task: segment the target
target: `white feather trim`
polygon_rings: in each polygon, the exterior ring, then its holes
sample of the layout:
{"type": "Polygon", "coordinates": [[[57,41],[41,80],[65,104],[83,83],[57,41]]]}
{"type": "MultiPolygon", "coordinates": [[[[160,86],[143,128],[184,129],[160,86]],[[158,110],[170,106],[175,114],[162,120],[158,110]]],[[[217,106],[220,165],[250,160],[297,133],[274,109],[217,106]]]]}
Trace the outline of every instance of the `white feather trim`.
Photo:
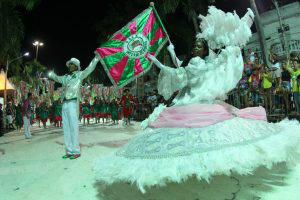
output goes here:
{"type": "MultiPolygon", "coordinates": [[[[115,182],[129,182],[136,185],[145,194],[145,188],[156,185],[163,186],[170,182],[182,182],[193,176],[200,180],[204,180],[209,181],[214,175],[231,175],[233,172],[241,175],[247,175],[251,174],[260,166],[264,166],[270,169],[274,164],[284,162],[288,164],[294,164],[298,162],[300,150],[300,142],[299,133],[294,130],[299,130],[299,123],[295,121],[289,121],[287,120],[275,125],[280,132],[256,141],[238,145],[234,145],[221,148],[216,148],[213,150],[194,153],[184,156],[180,156],[146,159],[148,158],[130,158],[116,154],[107,156],[95,162],[94,170],[98,181],[109,185],[115,182]]],[[[237,136],[234,131],[230,137],[236,137],[235,139],[247,137],[250,135],[244,136],[246,126],[240,124],[242,119],[236,118],[219,124],[220,128],[223,124],[230,135],[230,129],[225,125],[237,123],[234,128],[241,126],[238,130],[241,133],[237,136]]],[[[260,129],[256,124],[262,125],[255,120],[245,120],[252,124],[251,128],[261,134],[270,134],[268,133],[260,133],[260,129]]],[[[272,124],[265,122],[266,128],[275,128],[272,124]]],[[[120,150],[130,148],[130,143],[120,150]]],[[[144,134],[139,134],[136,138],[143,137],[144,134]]],[[[196,129],[190,129],[192,134],[196,129]]],[[[141,145],[140,148],[147,148],[141,145]]],[[[213,137],[211,142],[214,142],[213,137]]]]}
{"type": "Polygon", "coordinates": [[[253,12],[249,9],[245,16],[241,19],[236,13],[226,13],[218,9],[211,5],[208,10],[208,15],[204,16],[200,15],[199,18],[202,20],[200,26],[202,32],[197,35],[198,38],[203,38],[208,41],[208,44],[211,49],[219,49],[225,46],[237,46],[242,47],[246,45],[250,38],[252,34],[250,28],[252,24],[252,20],[254,16],[253,12]]]}
{"type": "Polygon", "coordinates": [[[159,104],[149,116],[148,118],[143,121],[142,122],[140,126],[142,129],[146,129],[148,127],[149,123],[154,122],[162,111],[166,108],[166,105],[162,104],[159,104]]]}

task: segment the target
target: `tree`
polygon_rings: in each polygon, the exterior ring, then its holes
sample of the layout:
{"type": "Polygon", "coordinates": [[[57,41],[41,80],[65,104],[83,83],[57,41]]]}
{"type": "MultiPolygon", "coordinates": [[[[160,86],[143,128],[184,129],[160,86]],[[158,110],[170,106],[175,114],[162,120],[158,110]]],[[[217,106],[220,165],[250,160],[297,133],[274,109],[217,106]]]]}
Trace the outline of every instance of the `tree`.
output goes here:
{"type": "MultiPolygon", "coordinates": [[[[40,78],[41,74],[37,74],[40,72],[44,72],[47,70],[46,66],[43,65],[37,61],[31,61],[24,64],[23,70],[17,73],[14,73],[14,74],[11,78],[14,84],[18,84],[21,81],[23,81],[31,85],[33,85],[37,87],[41,86],[41,82],[40,78]]],[[[10,70],[9,71],[10,73],[10,70]]]]}
{"type": "Polygon", "coordinates": [[[192,21],[195,33],[201,32],[200,31],[198,20],[198,16],[197,12],[199,13],[203,13],[204,9],[202,9],[207,7],[206,1],[202,1],[186,0],[182,1],[178,0],[164,0],[166,1],[162,1],[162,6],[161,4],[162,9],[161,10],[165,15],[168,14],[174,14],[177,10],[181,8],[181,10],[186,16],[189,21],[192,21]]]}
{"type": "MultiPolygon", "coordinates": [[[[108,39],[114,33],[129,22],[132,19],[140,12],[144,9],[149,6],[149,2],[136,0],[129,1],[124,1],[118,2],[112,1],[107,4],[107,14],[105,18],[100,20],[95,25],[95,29],[100,35],[98,39],[100,44],[108,39]]],[[[199,32],[198,14],[206,14],[207,10],[207,6],[215,1],[209,0],[205,1],[193,0],[153,0],[154,4],[160,15],[160,16],[164,22],[168,16],[174,17],[174,12],[180,12],[184,13],[186,21],[192,21],[194,28],[194,34],[199,32]]],[[[189,23],[185,23],[185,27],[179,27],[181,30],[186,28],[189,29],[189,23]]],[[[173,32],[172,30],[168,32],[173,32]]]]}
{"type": "MultiPolygon", "coordinates": [[[[33,9],[36,4],[40,1],[38,0],[1,0],[0,3],[0,47],[1,45],[0,52],[0,68],[5,68],[6,63],[7,59],[16,57],[20,56],[20,52],[21,44],[24,34],[24,26],[19,14],[19,13],[16,9],[21,7],[29,10],[33,9]]],[[[15,61],[14,66],[17,67],[19,63],[15,61]]]]}
{"type": "Polygon", "coordinates": [[[207,6],[214,2],[214,0],[207,0],[203,1],[193,0],[163,0],[165,1],[160,1],[158,6],[161,14],[162,14],[163,18],[166,17],[166,21],[170,21],[168,20],[174,18],[174,23],[168,23],[166,26],[167,30],[169,30],[171,39],[175,41],[178,55],[183,55],[190,51],[194,43],[195,39],[195,35],[200,32],[199,21],[199,17],[198,19],[199,13],[203,15],[207,14],[207,6]]]}

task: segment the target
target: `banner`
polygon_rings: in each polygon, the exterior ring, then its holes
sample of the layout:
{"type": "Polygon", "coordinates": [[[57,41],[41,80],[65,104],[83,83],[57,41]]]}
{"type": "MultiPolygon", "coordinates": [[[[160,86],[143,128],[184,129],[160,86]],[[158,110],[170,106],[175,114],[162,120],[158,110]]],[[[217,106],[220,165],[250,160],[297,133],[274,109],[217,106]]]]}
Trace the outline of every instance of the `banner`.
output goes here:
{"type": "Polygon", "coordinates": [[[110,39],[96,50],[100,57],[100,61],[114,86],[120,88],[134,80],[145,73],[151,68],[152,64],[151,60],[148,57],[149,54],[156,56],[168,40],[167,34],[165,32],[159,17],[154,7],[151,6],[140,14],[120,30],[115,33],[110,39]]]}

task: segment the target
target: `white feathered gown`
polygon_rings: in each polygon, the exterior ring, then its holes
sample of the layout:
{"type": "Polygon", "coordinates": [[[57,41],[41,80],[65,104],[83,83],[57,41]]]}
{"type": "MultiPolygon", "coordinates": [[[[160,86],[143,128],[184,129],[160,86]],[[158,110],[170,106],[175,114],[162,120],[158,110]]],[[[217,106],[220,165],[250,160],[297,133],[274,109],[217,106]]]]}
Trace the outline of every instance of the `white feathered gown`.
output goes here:
{"type": "Polygon", "coordinates": [[[164,185],[169,182],[181,182],[195,175],[199,180],[203,179],[208,180],[215,175],[229,175],[234,172],[243,175],[251,174],[258,166],[265,166],[269,168],[274,164],[282,162],[293,163],[299,158],[300,145],[300,126],[298,122],[286,120],[279,123],[268,123],[265,119],[265,112],[263,108],[250,108],[242,111],[215,100],[234,88],[242,76],[243,64],[240,47],[244,46],[251,35],[250,27],[252,23],[251,18],[253,14],[251,10],[241,19],[234,13],[227,13],[210,6],[209,13],[206,17],[200,16],[202,33],[198,36],[206,39],[211,49],[225,47],[219,55],[211,55],[204,60],[200,58],[193,58],[186,68],[169,69],[161,74],[158,87],[161,94],[167,97],[178,89],[182,89],[181,95],[176,98],[172,107],[167,108],[162,105],[156,108],[152,114],[142,124],[145,129],[115,153],[101,158],[96,161],[94,169],[98,181],[108,184],[116,182],[129,182],[135,184],[144,193],[146,187],[157,185],[164,185]]]}

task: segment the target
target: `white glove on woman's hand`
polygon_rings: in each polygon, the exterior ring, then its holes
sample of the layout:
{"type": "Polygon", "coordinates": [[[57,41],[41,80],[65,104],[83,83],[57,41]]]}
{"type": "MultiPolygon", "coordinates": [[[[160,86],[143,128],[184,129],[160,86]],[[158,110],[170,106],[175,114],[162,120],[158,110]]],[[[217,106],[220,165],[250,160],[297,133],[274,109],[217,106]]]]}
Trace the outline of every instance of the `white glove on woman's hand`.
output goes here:
{"type": "Polygon", "coordinates": [[[154,55],[149,54],[148,57],[156,66],[162,70],[166,70],[170,67],[168,67],[164,65],[153,56],[154,55]]]}
{"type": "Polygon", "coordinates": [[[167,50],[171,53],[173,53],[175,48],[173,44],[171,42],[167,48],[167,50]]]}
{"type": "Polygon", "coordinates": [[[96,58],[99,62],[100,60],[100,56],[98,52],[96,51],[94,51],[95,56],[95,60],[96,58]]]}
{"type": "Polygon", "coordinates": [[[171,56],[171,58],[173,62],[176,67],[180,67],[182,63],[183,62],[178,59],[174,50],[175,48],[173,44],[171,42],[167,48],[171,56]]]}

